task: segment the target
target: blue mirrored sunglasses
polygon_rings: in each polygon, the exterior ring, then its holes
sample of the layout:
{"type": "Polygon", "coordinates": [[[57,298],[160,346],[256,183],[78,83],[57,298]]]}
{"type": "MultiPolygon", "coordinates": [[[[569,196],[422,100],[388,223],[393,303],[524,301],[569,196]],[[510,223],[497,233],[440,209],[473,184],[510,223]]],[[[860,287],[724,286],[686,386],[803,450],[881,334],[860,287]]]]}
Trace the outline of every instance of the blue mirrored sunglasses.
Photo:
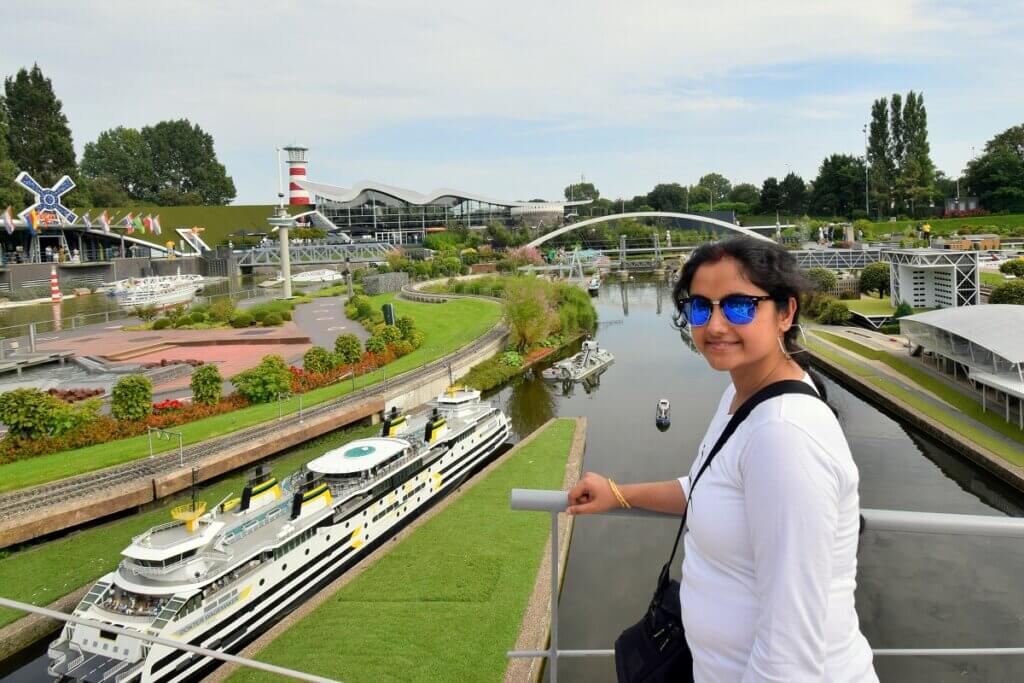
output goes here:
{"type": "Polygon", "coordinates": [[[684,298],[679,302],[683,317],[690,325],[698,327],[705,325],[709,322],[714,306],[719,306],[727,321],[734,325],[745,325],[751,323],[755,318],[758,302],[771,300],[775,297],[769,295],[757,296],[753,295],[733,294],[719,300],[712,300],[702,296],[692,296],[684,298]]]}

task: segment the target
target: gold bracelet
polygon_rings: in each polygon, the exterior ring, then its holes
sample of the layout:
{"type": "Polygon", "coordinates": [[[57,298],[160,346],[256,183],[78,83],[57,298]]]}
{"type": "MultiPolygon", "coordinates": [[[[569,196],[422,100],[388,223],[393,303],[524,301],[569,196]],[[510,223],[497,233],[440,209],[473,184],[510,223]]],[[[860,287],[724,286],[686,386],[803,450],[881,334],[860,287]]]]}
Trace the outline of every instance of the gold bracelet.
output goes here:
{"type": "Polygon", "coordinates": [[[630,510],[631,506],[625,498],[614,481],[609,478],[608,481],[613,494],[617,499],[619,503],[621,508],[630,510]]]}

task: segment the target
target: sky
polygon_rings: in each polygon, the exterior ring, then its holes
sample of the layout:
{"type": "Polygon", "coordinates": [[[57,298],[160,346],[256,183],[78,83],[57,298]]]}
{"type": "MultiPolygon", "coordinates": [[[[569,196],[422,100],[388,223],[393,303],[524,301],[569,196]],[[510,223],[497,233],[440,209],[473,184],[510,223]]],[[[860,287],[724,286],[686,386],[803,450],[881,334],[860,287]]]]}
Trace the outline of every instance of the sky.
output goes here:
{"type": "Polygon", "coordinates": [[[566,185],[583,177],[609,199],[644,194],[660,181],[694,184],[703,173],[719,172],[736,184],[794,172],[811,181],[826,154],[864,154],[864,128],[873,99],[914,90],[925,94],[933,162],[954,177],[991,136],[1023,121],[1024,3],[873,0],[694,2],[687,0],[518,0],[514,3],[479,0],[240,1],[55,1],[5,7],[0,75],[38,63],[63,103],[78,153],[102,131],[120,125],[139,128],[166,119],[187,118],[213,135],[218,156],[236,183],[238,204],[273,204],[278,190],[277,148],[291,143],[309,146],[308,179],[343,186],[370,179],[423,192],[446,186],[504,199],[558,198],[566,185]]]}

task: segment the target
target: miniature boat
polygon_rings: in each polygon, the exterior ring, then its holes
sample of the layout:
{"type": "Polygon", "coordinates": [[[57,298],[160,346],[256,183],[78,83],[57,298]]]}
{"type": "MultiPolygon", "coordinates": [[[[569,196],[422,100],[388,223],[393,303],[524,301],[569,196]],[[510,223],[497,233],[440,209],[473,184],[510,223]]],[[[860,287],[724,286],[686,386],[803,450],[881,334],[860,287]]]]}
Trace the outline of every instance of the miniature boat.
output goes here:
{"type": "Polygon", "coordinates": [[[669,400],[664,398],[659,400],[656,409],[655,424],[660,431],[665,431],[671,426],[670,409],[670,404],[669,400]]]}
{"type": "Polygon", "coordinates": [[[608,351],[599,348],[596,340],[588,340],[583,342],[582,350],[571,357],[556,363],[542,372],[542,376],[545,380],[554,381],[579,381],[610,365],[614,360],[614,356],[608,351]]]}
{"type": "Polygon", "coordinates": [[[225,652],[235,652],[390,537],[397,529],[453,490],[494,455],[509,435],[508,417],[473,390],[453,386],[430,403],[428,410],[409,415],[389,412],[379,437],[360,439],[321,454],[291,476],[278,481],[267,468],[257,468],[238,498],[229,496],[210,509],[200,500],[173,508],[171,520],[136,537],[123,552],[119,566],[96,583],[73,611],[76,616],[93,620],[93,624],[67,624],[49,650],[49,675],[66,681],[139,683],[200,680],[217,664],[216,660],[102,629],[102,623],[225,652]]]}
{"type": "Polygon", "coordinates": [[[587,286],[587,291],[592,295],[598,294],[601,285],[601,281],[599,276],[592,277],[587,286]]]}

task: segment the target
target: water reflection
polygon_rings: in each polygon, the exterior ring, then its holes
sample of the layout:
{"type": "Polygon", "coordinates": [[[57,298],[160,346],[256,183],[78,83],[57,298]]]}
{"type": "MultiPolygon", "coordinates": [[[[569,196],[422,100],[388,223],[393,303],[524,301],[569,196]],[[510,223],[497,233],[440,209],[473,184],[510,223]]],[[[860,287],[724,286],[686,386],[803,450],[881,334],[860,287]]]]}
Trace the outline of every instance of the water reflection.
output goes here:
{"type": "MultiPolygon", "coordinates": [[[[606,284],[595,301],[602,322],[631,313],[620,325],[600,324],[595,338],[617,358],[594,391],[563,392],[561,387],[530,379],[498,393],[520,435],[553,415],[588,416],[587,449],[583,467],[626,481],[670,479],[687,470],[727,380],[690,349],[690,342],[669,326],[672,309],[666,301],[659,306],[660,283],[641,280],[606,284]],[[661,434],[652,423],[651,412],[660,397],[672,402],[673,429],[661,434]]],[[[1024,594],[1019,589],[1019,573],[1024,564],[1024,541],[868,532],[860,539],[857,600],[863,630],[874,648],[1024,646],[1024,594]]],[[[861,500],[864,507],[995,515],[1024,515],[1024,496],[935,442],[910,431],[834,383],[826,380],[831,403],[836,407],[861,474],[861,500]]],[[[576,522],[562,596],[561,645],[567,648],[609,648],[619,632],[638,617],[649,598],[658,570],[669,554],[674,525],[657,521],[587,518],[576,522]]],[[[1017,680],[1020,657],[945,658],[889,658],[875,661],[881,679],[915,682],[1017,680]]],[[[614,666],[609,659],[561,661],[560,672],[567,680],[614,681],[614,666]]]]}

